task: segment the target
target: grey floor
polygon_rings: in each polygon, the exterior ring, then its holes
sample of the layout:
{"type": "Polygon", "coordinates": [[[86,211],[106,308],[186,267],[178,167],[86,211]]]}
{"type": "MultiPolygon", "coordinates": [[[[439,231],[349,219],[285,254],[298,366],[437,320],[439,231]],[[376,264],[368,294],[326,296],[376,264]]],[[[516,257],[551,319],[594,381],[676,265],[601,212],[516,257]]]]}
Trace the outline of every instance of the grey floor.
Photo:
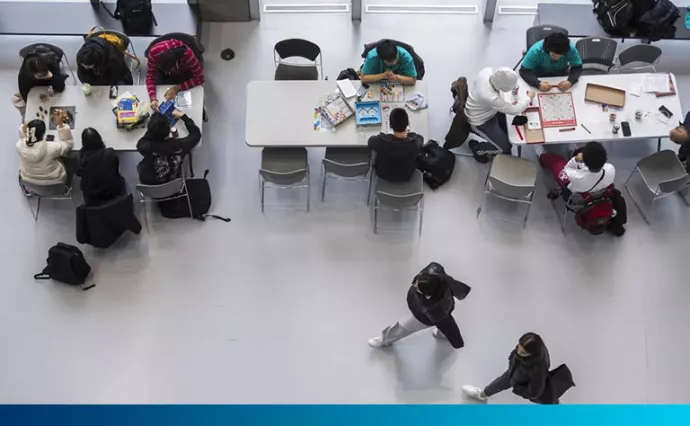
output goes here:
{"type": "MultiPolygon", "coordinates": [[[[482,66],[514,65],[532,17],[501,17],[491,29],[484,27],[479,16],[365,16],[361,25],[352,25],[346,15],[270,16],[253,23],[205,25],[208,102],[212,120],[204,126],[204,144],[195,158],[197,169],[211,168],[214,212],[233,217],[233,223],[155,220],[151,230],[139,238],[127,237],[107,251],[83,248],[94,269],[96,288],[84,293],[67,286],[34,282],[31,277],[43,267],[48,247],[59,241],[75,243],[74,214],[69,205],[47,202],[36,224],[16,185],[17,159],[14,147],[19,116],[8,101],[0,104],[0,117],[7,136],[0,171],[0,192],[4,195],[0,255],[3,277],[0,287],[0,403],[465,403],[460,390],[464,383],[483,385],[502,372],[519,335],[530,330],[541,333],[550,349],[554,366],[565,361],[572,368],[577,386],[566,395],[564,403],[690,403],[688,359],[690,353],[685,324],[690,320],[687,254],[690,247],[690,211],[677,197],[660,201],[651,226],[646,225],[630,201],[628,232],[623,239],[587,236],[574,229],[564,237],[541,183],[527,230],[521,230],[522,209],[492,200],[479,220],[474,219],[487,167],[461,156],[451,182],[436,192],[428,191],[423,235],[417,239],[414,217],[386,215],[382,235],[372,235],[364,184],[336,182],[329,186],[326,202],[317,201],[319,164],[324,150],[310,149],[313,209],[307,214],[297,193],[269,194],[266,215],[260,214],[256,175],[261,153],[244,145],[245,85],[253,79],[272,79],[272,46],[283,37],[306,37],[322,45],[326,73],[333,79],[341,68],[358,66],[362,43],[387,36],[411,42],[426,60],[431,120],[429,138],[442,139],[449,125],[450,82],[459,75],[474,76],[482,66]],[[424,331],[384,351],[368,348],[367,339],[406,314],[405,293],[413,275],[430,261],[442,262],[450,273],[474,287],[467,301],[458,303],[455,314],[466,340],[466,348],[456,351],[424,331]],[[226,46],[235,49],[238,58],[228,63],[217,56],[226,46]]],[[[16,90],[17,50],[31,38],[1,37],[0,42],[0,84],[7,98],[16,90]]],[[[620,186],[638,159],[654,151],[654,142],[608,143],[620,186]]],[[[690,95],[687,48],[684,43],[659,43],[665,52],[660,69],[676,72],[686,106],[690,95]]],[[[138,154],[122,154],[124,168],[132,185],[138,154]]],[[[52,39],[73,56],[80,44],[77,38],[52,39]]],[[[508,392],[491,399],[497,403],[524,403],[508,392]]],[[[147,43],[137,41],[140,53],[147,43]]]]}

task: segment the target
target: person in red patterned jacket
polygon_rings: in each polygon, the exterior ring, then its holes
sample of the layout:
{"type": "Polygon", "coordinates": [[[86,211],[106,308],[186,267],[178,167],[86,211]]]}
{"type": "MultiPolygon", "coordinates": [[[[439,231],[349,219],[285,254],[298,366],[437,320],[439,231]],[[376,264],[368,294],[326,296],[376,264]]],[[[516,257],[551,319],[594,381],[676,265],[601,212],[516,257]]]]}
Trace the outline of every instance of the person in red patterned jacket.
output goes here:
{"type": "Polygon", "coordinates": [[[204,83],[204,73],[202,65],[191,48],[181,41],[176,39],[167,39],[152,46],[149,51],[146,84],[152,108],[157,111],[159,102],[156,96],[156,84],[167,84],[174,85],[165,92],[165,100],[174,99],[178,92],[191,89],[204,83]]]}

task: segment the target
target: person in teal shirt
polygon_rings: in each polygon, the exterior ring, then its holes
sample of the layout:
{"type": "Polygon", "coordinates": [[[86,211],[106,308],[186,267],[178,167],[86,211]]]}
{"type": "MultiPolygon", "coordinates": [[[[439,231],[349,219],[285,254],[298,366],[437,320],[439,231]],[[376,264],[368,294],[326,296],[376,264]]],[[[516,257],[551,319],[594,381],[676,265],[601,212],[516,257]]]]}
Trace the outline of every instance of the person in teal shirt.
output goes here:
{"type": "Polygon", "coordinates": [[[369,52],[361,69],[362,74],[361,79],[362,83],[367,84],[375,83],[384,80],[391,80],[398,81],[403,84],[415,84],[417,77],[417,73],[413,59],[410,53],[402,47],[397,46],[390,40],[384,40],[374,49],[369,52]]]}
{"type": "Polygon", "coordinates": [[[562,91],[567,91],[577,82],[582,72],[582,61],[578,52],[565,33],[552,33],[542,41],[535,43],[528,51],[523,59],[520,74],[521,78],[529,85],[545,92],[556,87],[562,91]],[[567,75],[567,79],[553,86],[549,83],[539,79],[540,77],[561,76],[567,75]]]}

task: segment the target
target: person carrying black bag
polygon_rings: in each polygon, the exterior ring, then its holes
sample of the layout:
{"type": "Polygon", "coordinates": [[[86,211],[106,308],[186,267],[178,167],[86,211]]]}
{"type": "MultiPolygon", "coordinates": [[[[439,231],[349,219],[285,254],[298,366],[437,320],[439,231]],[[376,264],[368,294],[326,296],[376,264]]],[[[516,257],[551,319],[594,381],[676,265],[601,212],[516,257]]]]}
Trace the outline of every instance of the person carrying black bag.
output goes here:
{"type": "Polygon", "coordinates": [[[448,275],[440,264],[432,262],[415,277],[407,295],[407,302],[411,315],[407,318],[385,328],[380,335],[369,340],[369,345],[376,348],[387,346],[401,339],[417,332],[434,326],[433,337],[449,340],[454,349],[458,349],[464,347],[464,341],[456,322],[452,315],[455,305],[454,299],[463,300],[470,291],[470,287],[448,275]]]}

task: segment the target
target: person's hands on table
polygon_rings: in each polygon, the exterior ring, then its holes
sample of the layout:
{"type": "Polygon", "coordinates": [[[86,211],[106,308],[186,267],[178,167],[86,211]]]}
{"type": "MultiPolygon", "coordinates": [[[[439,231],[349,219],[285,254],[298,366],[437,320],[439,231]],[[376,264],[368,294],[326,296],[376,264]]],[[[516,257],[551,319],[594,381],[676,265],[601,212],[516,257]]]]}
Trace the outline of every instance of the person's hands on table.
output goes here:
{"type": "Polygon", "coordinates": [[[536,95],[536,93],[534,91],[530,90],[527,92],[527,96],[531,99],[533,99],[536,95]]]}
{"type": "Polygon", "coordinates": [[[169,101],[175,99],[175,98],[179,92],[179,86],[175,85],[167,89],[164,96],[165,96],[166,101],[169,101]]]}
{"type": "Polygon", "coordinates": [[[151,109],[155,111],[155,112],[159,112],[159,101],[156,99],[151,99],[150,104],[151,109]]]}
{"type": "Polygon", "coordinates": [[[572,83],[569,81],[566,80],[561,82],[557,84],[558,89],[564,92],[568,90],[572,87],[572,83]]]}
{"type": "Polygon", "coordinates": [[[551,90],[552,88],[551,84],[545,81],[541,81],[539,85],[539,90],[543,92],[547,92],[551,90]]]}
{"type": "Polygon", "coordinates": [[[395,74],[389,69],[383,73],[383,75],[384,79],[391,80],[395,79],[395,74]]]}
{"type": "Polygon", "coordinates": [[[184,112],[177,109],[174,109],[172,113],[172,116],[176,119],[181,119],[185,114],[184,112]]]}

